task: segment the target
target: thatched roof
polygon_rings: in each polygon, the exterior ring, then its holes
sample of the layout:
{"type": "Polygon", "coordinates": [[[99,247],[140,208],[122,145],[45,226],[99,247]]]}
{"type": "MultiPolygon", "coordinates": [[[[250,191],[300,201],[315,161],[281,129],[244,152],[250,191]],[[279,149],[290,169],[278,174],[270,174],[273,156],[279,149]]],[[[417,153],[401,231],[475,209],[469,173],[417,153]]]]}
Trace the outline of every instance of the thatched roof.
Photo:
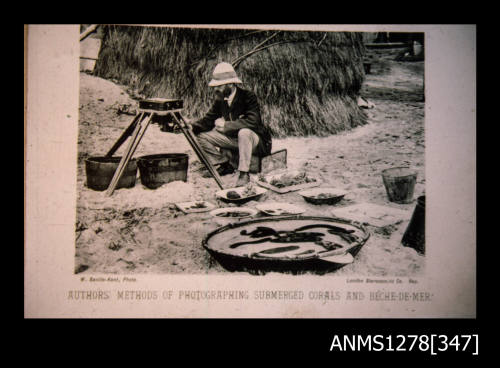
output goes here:
{"type": "Polygon", "coordinates": [[[365,115],[357,108],[356,99],[364,79],[362,59],[364,51],[362,34],[349,32],[317,32],[227,29],[200,29],[128,26],[105,26],[103,44],[96,68],[96,74],[109,79],[113,78],[140,90],[147,97],[180,98],[184,100],[186,116],[199,117],[207,110],[211,102],[211,93],[207,85],[216,64],[222,61],[232,62],[245,87],[254,91],[260,100],[263,118],[271,127],[275,136],[316,134],[323,135],[334,133],[365,123],[365,115]]]}

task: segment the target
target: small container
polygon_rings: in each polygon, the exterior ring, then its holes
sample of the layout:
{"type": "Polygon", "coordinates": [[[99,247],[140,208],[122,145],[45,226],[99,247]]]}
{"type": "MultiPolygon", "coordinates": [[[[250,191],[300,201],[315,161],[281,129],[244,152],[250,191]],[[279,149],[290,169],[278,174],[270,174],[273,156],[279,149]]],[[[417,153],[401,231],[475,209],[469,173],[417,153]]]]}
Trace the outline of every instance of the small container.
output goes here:
{"type": "Polygon", "coordinates": [[[422,54],[423,48],[422,44],[417,41],[414,41],[413,44],[413,52],[414,56],[420,56],[422,54]]]}
{"type": "Polygon", "coordinates": [[[255,209],[247,207],[227,207],[225,208],[219,208],[211,211],[210,214],[214,219],[216,223],[220,226],[224,226],[230,224],[250,219],[258,213],[255,209]]]}
{"type": "MultiPolygon", "coordinates": [[[[107,189],[118,167],[122,157],[100,157],[96,156],[85,159],[85,167],[87,180],[86,183],[87,187],[93,190],[99,191],[103,191],[107,189]]],[[[137,171],[137,162],[135,159],[131,159],[126,166],[122,175],[117,184],[116,189],[123,188],[130,188],[135,186],[137,171]]]]}
{"type": "Polygon", "coordinates": [[[403,204],[412,202],[417,175],[416,171],[412,170],[407,167],[397,167],[388,169],[382,171],[382,176],[388,197],[388,199],[392,202],[403,204]]]}
{"type": "Polygon", "coordinates": [[[137,161],[137,165],[139,169],[141,182],[145,186],[150,189],[156,189],[167,183],[175,181],[187,181],[188,163],[188,155],[183,153],[165,153],[163,154],[159,154],[143,156],[139,157],[137,161]]]}
{"type": "Polygon", "coordinates": [[[229,203],[240,205],[248,202],[254,200],[258,200],[267,190],[263,188],[257,186],[253,186],[254,191],[255,189],[255,194],[249,195],[245,195],[246,187],[239,187],[231,188],[223,190],[216,192],[216,197],[224,202],[229,203]],[[229,198],[228,195],[229,192],[236,192],[241,197],[237,198],[229,198]]]}
{"type": "Polygon", "coordinates": [[[268,203],[264,203],[256,206],[256,209],[267,215],[274,216],[292,215],[296,215],[304,213],[306,211],[302,208],[288,203],[273,202],[268,203]]]}
{"type": "Polygon", "coordinates": [[[348,192],[340,189],[332,188],[316,188],[308,190],[302,191],[297,194],[301,195],[307,202],[317,205],[322,205],[324,204],[329,205],[333,205],[341,201],[348,192]]]}

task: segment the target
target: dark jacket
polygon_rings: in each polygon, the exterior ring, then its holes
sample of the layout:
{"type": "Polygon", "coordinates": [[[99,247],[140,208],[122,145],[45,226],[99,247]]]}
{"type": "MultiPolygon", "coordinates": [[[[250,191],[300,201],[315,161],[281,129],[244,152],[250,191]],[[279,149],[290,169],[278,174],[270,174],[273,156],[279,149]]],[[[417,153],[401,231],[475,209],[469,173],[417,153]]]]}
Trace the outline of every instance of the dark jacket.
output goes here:
{"type": "Polygon", "coordinates": [[[234,138],[238,136],[238,131],[243,128],[248,128],[255,132],[260,138],[259,144],[256,150],[256,155],[261,156],[270,155],[272,147],[272,141],[269,128],[265,126],[261,119],[260,108],[256,97],[253,92],[236,87],[237,89],[234,98],[229,108],[225,100],[216,100],[210,109],[203,118],[192,123],[194,133],[196,134],[214,129],[216,118],[224,117],[225,121],[224,134],[234,138]]]}

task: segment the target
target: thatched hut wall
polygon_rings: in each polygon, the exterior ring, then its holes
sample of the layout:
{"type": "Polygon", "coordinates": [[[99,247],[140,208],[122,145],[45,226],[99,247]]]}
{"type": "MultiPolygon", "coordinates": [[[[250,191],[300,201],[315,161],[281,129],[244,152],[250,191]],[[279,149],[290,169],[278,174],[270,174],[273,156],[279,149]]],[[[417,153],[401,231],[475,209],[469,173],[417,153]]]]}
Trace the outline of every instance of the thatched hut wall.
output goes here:
{"type": "Polygon", "coordinates": [[[180,98],[184,100],[185,116],[198,118],[210,107],[212,96],[207,85],[216,64],[222,61],[232,62],[246,88],[255,91],[261,104],[263,118],[270,126],[275,136],[327,135],[351,128],[365,123],[365,116],[356,104],[356,98],[362,86],[364,75],[362,60],[364,50],[362,34],[349,32],[312,32],[236,29],[203,29],[127,26],[104,26],[103,44],[96,67],[96,75],[109,79],[115,79],[138,90],[146,97],[180,98]],[[258,45],[266,48],[253,52],[258,45]]]}

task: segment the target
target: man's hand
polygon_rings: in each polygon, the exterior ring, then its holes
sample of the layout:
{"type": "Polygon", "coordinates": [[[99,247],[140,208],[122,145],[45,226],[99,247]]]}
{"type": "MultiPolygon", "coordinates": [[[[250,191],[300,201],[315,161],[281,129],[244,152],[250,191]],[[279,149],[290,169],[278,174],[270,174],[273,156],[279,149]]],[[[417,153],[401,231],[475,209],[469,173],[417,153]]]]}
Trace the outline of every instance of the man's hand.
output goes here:
{"type": "Polygon", "coordinates": [[[193,119],[190,119],[183,117],[183,120],[185,124],[184,124],[187,129],[191,131],[193,131],[192,120],[193,119]]]}
{"type": "Polygon", "coordinates": [[[219,118],[215,120],[215,127],[218,132],[223,133],[224,133],[224,130],[225,122],[224,118],[219,118]]]}

